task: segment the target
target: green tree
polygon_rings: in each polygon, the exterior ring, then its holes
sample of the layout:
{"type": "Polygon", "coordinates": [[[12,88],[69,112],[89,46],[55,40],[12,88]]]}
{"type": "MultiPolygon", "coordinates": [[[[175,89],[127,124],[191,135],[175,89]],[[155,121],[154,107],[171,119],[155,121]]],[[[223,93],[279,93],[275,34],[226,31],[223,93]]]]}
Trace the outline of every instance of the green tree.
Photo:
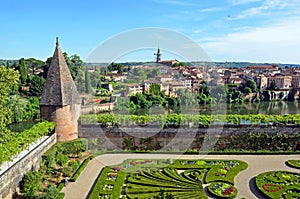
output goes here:
{"type": "Polygon", "coordinates": [[[9,95],[16,90],[17,90],[19,82],[19,73],[13,69],[8,69],[1,65],[0,70],[0,111],[1,109],[0,118],[0,132],[3,131],[1,132],[7,131],[6,126],[7,124],[11,123],[11,115],[12,113],[11,108],[5,106],[5,104],[9,99],[9,95]]]}
{"type": "Polygon", "coordinates": [[[250,88],[252,92],[257,92],[257,85],[255,81],[253,80],[247,80],[246,84],[247,85],[245,86],[250,88]]]}
{"type": "Polygon", "coordinates": [[[25,85],[27,80],[27,74],[28,68],[24,58],[22,58],[19,61],[18,65],[17,63],[17,70],[19,71],[20,75],[20,81],[21,85],[25,85]]]}
{"type": "Polygon", "coordinates": [[[29,96],[33,96],[40,97],[42,94],[43,88],[45,83],[45,79],[43,77],[35,75],[31,76],[30,76],[28,84],[30,88],[29,89],[28,94],[29,96]]]}
{"type": "Polygon", "coordinates": [[[91,81],[90,76],[90,72],[89,74],[88,70],[86,66],[85,75],[85,93],[92,93],[91,81]]]}
{"type": "Polygon", "coordinates": [[[149,93],[156,95],[159,95],[160,93],[160,88],[161,90],[160,84],[151,84],[150,86],[149,93]]]}

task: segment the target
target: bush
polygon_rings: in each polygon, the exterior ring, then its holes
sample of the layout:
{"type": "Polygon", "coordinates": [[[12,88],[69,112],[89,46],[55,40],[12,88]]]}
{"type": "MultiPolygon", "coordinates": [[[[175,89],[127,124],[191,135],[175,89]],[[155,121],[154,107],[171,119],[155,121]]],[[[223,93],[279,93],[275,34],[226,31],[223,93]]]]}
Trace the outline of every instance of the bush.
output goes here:
{"type": "Polygon", "coordinates": [[[55,158],[56,163],[60,166],[63,166],[68,160],[69,159],[68,156],[61,153],[58,153],[55,158]]]}
{"type": "Polygon", "coordinates": [[[23,185],[21,189],[21,192],[24,198],[26,198],[31,199],[36,198],[36,193],[39,189],[40,188],[40,184],[42,180],[43,177],[41,173],[37,171],[33,171],[35,172],[29,172],[24,176],[23,181],[23,185]]]}
{"type": "Polygon", "coordinates": [[[88,163],[92,158],[93,157],[88,157],[88,158],[84,160],[84,161],[80,166],[79,168],[70,180],[71,182],[75,182],[76,180],[84,169],[88,163]]]}
{"type": "Polygon", "coordinates": [[[41,198],[46,199],[55,199],[59,198],[57,197],[60,193],[59,194],[60,190],[57,189],[59,188],[56,188],[53,184],[49,184],[46,194],[41,198]]]}
{"type": "Polygon", "coordinates": [[[68,177],[70,177],[72,175],[73,171],[72,167],[68,166],[66,166],[62,168],[62,172],[63,176],[68,177]]]}

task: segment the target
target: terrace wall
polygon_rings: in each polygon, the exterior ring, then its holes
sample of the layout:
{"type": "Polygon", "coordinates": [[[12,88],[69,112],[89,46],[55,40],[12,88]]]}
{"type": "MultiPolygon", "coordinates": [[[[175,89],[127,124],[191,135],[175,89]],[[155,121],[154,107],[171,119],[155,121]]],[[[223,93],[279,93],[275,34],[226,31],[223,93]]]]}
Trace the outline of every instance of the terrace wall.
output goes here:
{"type": "MultiPolygon", "coordinates": [[[[140,142],[142,138],[146,138],[151,137],[154,142],[160,142],[162,146],[167,146],[169,142],[178,146],[183,145],[183,147],[188,147],[183,144],[189,144],[190,147],[197,147],[198,143],[198,137],[205,135],[220,135],[224,136],[239,135],[251,132],[256,133],[283,134],[287,134],[298,133],[300,126],[298,125],[290,125],[292,126],[284,125],[274,125],[270,126],[264,125],[227,125],[221,126],[215,125],[208,128],[190,128],[186,126],[181,127],[177,129],[160,129],[159,127],[151,126],[139,127],[139,126],[128,128],[108,128],[102,127],[98,124],[80,124],[78,129],[79,133],[79,137],[84,138],[88,138],[89,142],[89,149],[93,148],[93,139],[100,138],[102,145],[106,147],[108,150],[117,149],[121,149],[123,145],[124,138],[133,138],[136,146],[140,146],[140,142]]],[[[99,145],[99,139],[97,144],[99,145]]]]}
{"type": "Polygon", "coordinates": [[[0,198],[6,199],[15,198],[16,194],[20,188],[20,183],[27,172],[32,171],[39,169],[39,168],[43,153],[45,152],[52,146],[56,143],[56,134],[54,134],[41,141],[37,144],[33,146],[32,144],[29,148],[29,151],[23,151],[22,157],[14,159],[13,163],[2,163],[5,164],[9,164],[9,167],[5,170],[1,170],[0,181],[0,198]]]}

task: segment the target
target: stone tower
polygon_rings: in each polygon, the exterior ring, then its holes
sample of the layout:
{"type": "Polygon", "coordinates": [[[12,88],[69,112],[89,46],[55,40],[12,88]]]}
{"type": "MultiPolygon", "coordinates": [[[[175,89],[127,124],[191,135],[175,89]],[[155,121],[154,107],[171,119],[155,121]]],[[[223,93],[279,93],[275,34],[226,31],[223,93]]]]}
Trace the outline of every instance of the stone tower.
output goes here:
{"type": "Polygon", "coordinates": [[[54,54],[48,72],[42,95],[40,102],[40,110],[42,119],[55,122],[56,124],[55,132],[56,132],[58,141],[65,141],[72,140],[78,138],[78,123],[77,121],[80,115],[80,109],[81,101],[76,87],[63,55],[61,51],[59,43],[58,38],[56,38],[56,46],[54,54]]]}
{"type": "Polygon", "coordinates": [[[161,60],[161,55],[160,50],[158,47],[157,53],[155,55],[157,56],[156,61],[156,63],[159,63],[161,60]]]}

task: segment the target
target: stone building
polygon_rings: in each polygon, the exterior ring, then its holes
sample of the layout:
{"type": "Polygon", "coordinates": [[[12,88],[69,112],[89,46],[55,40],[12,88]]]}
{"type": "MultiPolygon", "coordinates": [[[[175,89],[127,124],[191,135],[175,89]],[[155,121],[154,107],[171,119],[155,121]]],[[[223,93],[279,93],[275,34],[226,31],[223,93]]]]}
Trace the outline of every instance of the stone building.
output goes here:
{"type": "Polygon", "coordinates": [[[56,46],[55,50],[50,66],[40,102],[41,118],[49,121],[53,121],[56,123],[56,127],[55,131],[57,135],[57,141],[65,141],[72,140],[78,138],[78,120],[80,113],[80,109],[81,101],[76,87],[69,70],[59,45],[58,38],[56,38],[56,46]]]}

